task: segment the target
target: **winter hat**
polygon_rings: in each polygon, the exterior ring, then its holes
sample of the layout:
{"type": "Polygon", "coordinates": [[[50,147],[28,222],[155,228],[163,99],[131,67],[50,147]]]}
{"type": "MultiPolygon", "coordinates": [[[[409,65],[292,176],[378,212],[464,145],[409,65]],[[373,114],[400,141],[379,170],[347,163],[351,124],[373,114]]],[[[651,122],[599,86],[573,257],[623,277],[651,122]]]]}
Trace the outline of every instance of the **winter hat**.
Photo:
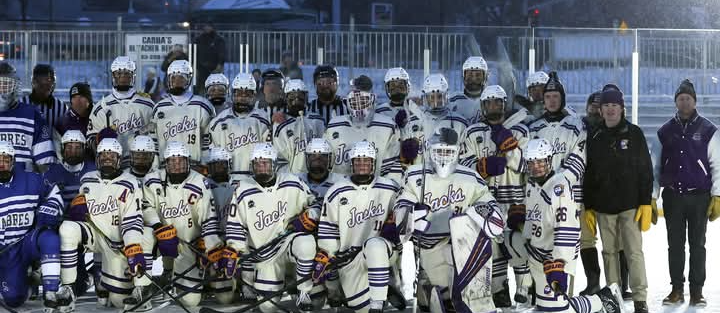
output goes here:
{"type": "Polygon", "coordinates": [[[93,100],[90,86],[88,83],[84,82],[76,82],[70,89],[70,98],[71,100],[73,96],[77,95],[84,96],[92,106],[93,100]]]}
{"type": "Polygon", "coordinates": [[[619,104],[620,105],[624,107],[624,98],[623,100],[624,95],[622,91],[610,88],[602,92],[600,99],[600,104],[613,103],[619,104]]]}
{"type": "Polygon", "coordinates": [[[362,91],[372,92],[373,85],[372,81],[368,76],[364,75],[361,75],[356,78],[352,80],[351,79],[351,84],[354,88],[354,89],[362,91]]]}
{"type": "Polygon", "coordinates": [[[684,94],[688,94],[696,101],[697,101],[695,89],[693,83],[688,79],[684,79],[680,84],[678,88],[675,93],[674,100],[677,100],[677,97],[681,94],[686,93],[684,94]]]}
{"type": "Polygon", "coordinates": [[[589,96],[586,103],[586,106],[588,106],[593,103],[597,103],[599,104],[601,100],[602,91],[596,91],[589,95],[589,96]]]}
{"type": "Polygon", "coordinates": [[[621,90],[617,85],[613,83],[608,83],[610,84],[606,84],[602,89],[602,92],[609,90],[612,90],[621,91],[621,90]]]}
{"type": "Polygon", "coordinates": [[[545,85],[544,88],[543,94],[550,92],[554,92],[555,91],[561,93],[561,109],[565,107],[566,103],[566,97],[563,84],[562,84],[557,75],[557,72],[553,71],[549,73],[549,79],[545,85]]]}

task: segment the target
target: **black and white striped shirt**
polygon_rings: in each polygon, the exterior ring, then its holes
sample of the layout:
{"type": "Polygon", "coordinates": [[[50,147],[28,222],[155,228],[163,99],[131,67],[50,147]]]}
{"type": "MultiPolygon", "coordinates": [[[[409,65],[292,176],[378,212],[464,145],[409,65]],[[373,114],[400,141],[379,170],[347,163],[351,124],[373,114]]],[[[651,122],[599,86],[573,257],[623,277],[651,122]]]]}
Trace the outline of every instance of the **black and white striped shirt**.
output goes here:
{"type": "Polygon", "coordinates": [[[322,117],[326,125],[328,125],[333,116],[339,116],[348,114],[347,107],[345,101],[341,97],[336,95],[335,99],[329,104],[320,103],[318,99],[315,99],[310,102],[308,111],[311,113],[316,114],[322,117]]]}
{"type": "Polygon", "coordinates": [[[49,100],[52,105],[53,106],[49,106],[44,103],[36,103],[32,101],[29,94],[20,99],[19,103],[20,102],[26,103],[32,105],[37,108],[45,119],[48,125],[57,130],[65,114],[68,110],[68,106],[62,101],[55,97],[51,95],[49,100]]]}

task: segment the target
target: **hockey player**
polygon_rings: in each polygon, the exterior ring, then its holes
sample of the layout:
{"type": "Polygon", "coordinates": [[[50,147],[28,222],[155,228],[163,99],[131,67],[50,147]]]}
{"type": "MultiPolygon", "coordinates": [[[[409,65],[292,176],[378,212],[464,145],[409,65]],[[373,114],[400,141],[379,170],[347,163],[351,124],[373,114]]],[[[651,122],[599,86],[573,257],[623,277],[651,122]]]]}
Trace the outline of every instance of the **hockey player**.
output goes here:
{"type": "Polygon", "coordinates": [[[63,209],[69,208],[70,202],[79,194],[80,180],[86,173],[96,170],[95,164],[93,160],[85,159],[85,149],[86,139],[80,130],[69,130],[62,136],[61,143],[61,153],[62,159],[61,163],[56,163],[50,164],[48,171],[43,174],[43,178],[48,184],[57,185],[61,193],[63,201],[63,209]]]}
{"type": "Polygon", "coordinates": [[[524,123],[529,125],[536,120],[542,117],[544,112],[543,95],[544,88],[550,77],[543,71],[538,71],[528,75],[526,79],[527,97],[520,95],[516,95],[514,100],[520,104],[524,110],[528,113],[524,123]]]}
{"type": "Polygon", "coordinates": [[[13,158],[18,169],[33,169],[34,164],[41,172],[46,170],[48,165],[56,162],[56,156],[52,141],[52,131],[41,114],[32,105],[18,102],[21,84],[14,67],[6,62],[0,62],[0,141],[10,142],[17,154],[13,158]]]}
{"type": "MultiPolygon", "coordinates": [[[[165,168],[150,173],[145,179],[143,188],[145,211],[145,224],[153,228],[158,244],[158,250],[162,256],[174,258],[173,268],[176,276],[190,267],[196,267],[174,283],[177,292],[192,291],[180,299],[187,306],[197,306],[201,299],[202,285],[197,283],[203,280],[202,270],[219,261],[222,257],[223,243],[219,237],[221,233],[215,208],[215,200],[210,189],[210,181],[194,170],[190,169],[189,162],[190,153],[185,144],[177,141],[169,141],[164,152],[165,168]],[[203,255],[198,255],[190,248],[185,245],[194,244],[203,255]]],[[[213,281],[210,285],[215,296],[221,303],[228,304],[232,299],[232,281],[226,280],[222,282],[213,281]]]]}
{"type": "Polygon", "coordinates": [[[528,290],[532,282],[524,253],[517,253],[524,250],[522,236],[522,230],[516,221],[525,214],[524,199],[524,163],[522,159],[522,149],[528,141],[528,128],[522,123],[527,115],[525,111],[519,111],[506,117],[507,94],[500,85],[490,85],[484,89],[481,96],[482,120],[468,128],[465,143],[465,153],[461,156],[464,165],[474,169],[485,179],[500,208],[500,213],[507,222],[503,238],[494,241],[493,256],[493,298],[496,307],[509,307],[511,303],[507,286],[507,268],[509,263],[514,268],[517,290],[514,300],[520,304],[528,304],[528,290]]]}
{"type": "Polygon", "coordinates": [[[210,122],[208,129],[210,146],[217,146],[222,147],[228,151],[232,157],[230,170],[232,175],[250,175],[249,160],[254,144],[266,141],[270,136],[270,125],[269,118],[263,111],[254,109],[255,87],[255,79],[249,73],[240,73],[233,80],[231,89],[233,106],[223,111],[210,122]]]}
{"type": "Polygon", "coordinates": [[[305,167],[305,148],[308,140],[322,136],[325,129],[323,120],[319,115],[311,113],[306,116],[307,110],[308,92],[305,85],[302,80],[295,79],[288,81],[285,85],[285,101],[287,104],[287,114],[285,114],[284,121],[278,124],[273,123],[273,136],[272,141],[274,146],[278,151],[280,167],[282,166],[281,170],[292,173],[300,173],[304,171],[305,167]]]}
{"type": "Polygon", "coordinates": [[[305,171],[297,175],[301,180],[306,183],[318,199],[318,202],[322,202],[329,188],[344,177],[331,172],[333,159],[331,145],[323,138],[312,138],[309,142],[305,150],[305,171]]]}
{"type": "Polygon", "coordinates": [[[424,269],[427,276],[428,282],[419,281],[419,288],[430,288],[424,292],[430,293],[430,312],[437,313],[454,308],[458,312],[492,312],[495,308],[492,301],[491,284],[492,249],[490,241],[494,238],[502,235],[504,224],[496,202],[481,176],[471,169],[457,163],[460,149],[459,135],[453,130],[448,128],[440,128],[429,140],[428,153],[431,167],[415,165],[408,168],[404,186],[394,208],[400,230],[414,228],[413,240],[419,253],[420,267],[424,269]]]}
{"type": "Polygon", "coordinates": [[[356,142],[350,153],[351,169],[352,173],[348,179],[341,180],[330,188],[324,201],[318,231],[318,252],[316,256],[313,277],[321,282],[326,277],[325,269],[334,256],[356,250],[362,250],[352,261],[338,270],[339,279],[347,301],[347,307],[357,312],[382,312],[387,297],[390,274],[390,265],[395,262],[402,247],[392,211],[399,188],[393,180],[376,176],[376,151],[368,141],[356,142]]]}
{"type": "Polygon", "coordinates": [[[347,175],[351,174],[349,158],[350,149],[354,143],[365,140],[371,143],[377,151],[377,160],[378,165],[374,168],[380,176],[387,176],[399,182],[403,173],[398,160],[399,149],[398,132],[395,124],[392,119],[382,115],[374,114],[375,95],[366,91],[353,90],[347,96],[349,114],[333,118],[326,129],[324,137],[330,144],[334,151],[333,172],[342,175],[347,175]]]}
{"type": "MultiPolygon", "coordinates": [[[[152,251],[154,244],[152,229],[143,228],[143,215],[141,210],[142,192],[135,177],[122,171],[120,167],[122,147],[116,138],[105,138],[98,143],[96,163],[98,170],[88,173],[81,178],[80,194],[74,199],[66,213],[67,219],[60,225],[61,241],[61,273],[62,285],[58,292],[59,312],[69,312],[75,309],[75,297],[72,285],[76,283],[78,258],[79,252],[88,251],[101,255],[102,267],[101,289],[97,291],[98,305],[130,308],[142,300],[147,294],[147,287],[151,281],[142,274],[152,266],[152,251]]],[[[149,300],[140,310],[149,310],[152,306],[149,300]]]]}
{"type": "Polygon", "coordinates": [[[3,227],[0,231],[0,279],[2,300],[6,306],[16,308],[22,305],[28,297],[27,271],[33,262],[41,262],[42,283],[45,294],[45,306],[51,309],[57,307],[57,293],[60,281],[60,239],[56,229],[62,220],[62,200],[58,187],[45,183],[39,174],[27,172],[22,168],[15,166],[15,150],[10,142],[0,141],[0,221],[3,227]]]}
{"type": "Polygon", "coordinates": [[[87,133],[88,145],[94,150],[99,141],[97,136],[104,128],[112,128],[118,135],[118,140],[121,144],[125,152],[121,164],[122,168],[130,167],[129,151],[130,139],[138,134],[149,134],[155,127],[152,115],[154,104],[149,95],[135,90],[134,88],[136,76],[136,64],[127,56],[119,56],[112,62],[110,71],[112,78],[113,92],[103,98],[93,106],[90,116],[87,133]]]}
{"type": "Polygon", "coordinates": [[[227,102],[227,96],[229,91],[229,87],[230,83],[228,79],[224,74],[220,73],[214,73],[210,74],[205,82],[205,94],[207,99],[214,107],[216,113],[221,112],[231,106],[227,102]]]}
{"type": "Polygon", "coordinates": [[[131,166],[128,172],[137,178],[141,184],[144,178],[153,168],[157,166],[156,159],[157,149],[156,151],[155,143],[150,136],[144,135],[138,135],[133,140],[130,146],[130,152],[131,166]]]}
{"type": "Polygon", "coordinates": [[[285,76],[279,69],[268,69],[261,74],[261,84],[262,96],[256,104],[256,108],[264,112],[274,123],[278,123],[282,122],[283,114],[287,109],[285,101],[284,92],[285,76]]]}
{"type": "Polygon", "coordinates": [[[186,144],[190,152],[191,167],[195,168],[202,160],[202,155],[207,148],[208,132],[209,123],[216,113],[213,106],[204,97],[192,94],[192,82],[193,72],[190,63],[185,60],[176,60],[171,63],[167,72],[167,87],[169,95],[157,103],[153,110],[152,115],[156,123],[155,134],[157,138],[159,149],[159,155],[164,155],[165,147],[169,141],[179,141],[186,144]]]}
{"type": "MultiPolygon", "coordinates": [[[[226,229],[226,247],[223,253],[223,260],[219,265],[227,277],[234,277],[240,268],[239,257],[264,245],[284,234],[288,228],[295,231],[278,243],[260,251],[252,261],[255,267],[255,276],[254,287],[261,295],[282,290],[286,276],[286,271],[293,268],[290,264],[295,265],[297,280],[310,275],[316,250],[316,244],[312,232],[316,229],[319,216],[319,206],[309,188],[295,174],[277,173],[277,153],[270,143],[258,143],[254,148],[251,160],[253,171],[253,178],[240,181],[233,194],[226,229]]],[[[307,281],[297,286],[299,293],[296,303],[300,310],[307,311],[313,308],[309,293],[312,287],[312,281],[307,281]]],[[[262,312],[276,311],[274,305],[266,302],[259,307],[262,312]]]]}
{"type": "Polygon", "coordinates": [[[464,87],[463,93],[452,97],[450,103],[451,110],[464,118],[470,123],[475,123],[481,118],[480,99],[481,94],[485,87],[489,76],[488,65],[484,58],[480,56],[471,56],[463,63],[462,70],[463,83],[464,87]]]}
{"type": "Polygon", "coordinates": [[[384,115],[394,120],[401,134],[401,139],[404,135],[410,112],[419,112],[417,105],[408,98],[411,85],[409,75],[402,67],[388,69],[384,79],[386,93],[390,101],[377,106],[375,113],[384,115]],[[412,111],[409,107],[413,107],[412,111]]]}
{"type": "Polygon", "coordinates": [[[574,274],[579,244],[580,228],[580,210],[574,198],[571,180],[561,173],[556,173],[552,168],[554,154],[552,145],[546,139],[533,139],[528,142],[525,158],[527,162],[529,178],[526,188],[527,192],[526,204],[527,210],[523,228],[523,235],[529,241],[526,245],[531,274],[535,282],[535,292],[537,296],[536,310],[540,312],[575,312],[580,313],[603,312],[625,312],[622,295],[616,283],[602,289],[594,295],[579,296],[570,298],[566,295],[568,287],[568,275],[574,274]]]}
{"type": "Polygon", "coordinates": [[[439,128],[451,128],[460,135],[461,144],[465,134],[465,130],[469,125],[466,119],[448,108],[448,82],[442,74],[431,74],[424,80],[422,92],[423,105],[424,112],[412,112],[414,105],[408,105],[411,112],[408,123],[405,127],[404,137],[401,146],[400,156],[401,162],[405,165],[415,164],[418,153],[421,153],[428,148],[428,138],[434,134],[439,128]]]}

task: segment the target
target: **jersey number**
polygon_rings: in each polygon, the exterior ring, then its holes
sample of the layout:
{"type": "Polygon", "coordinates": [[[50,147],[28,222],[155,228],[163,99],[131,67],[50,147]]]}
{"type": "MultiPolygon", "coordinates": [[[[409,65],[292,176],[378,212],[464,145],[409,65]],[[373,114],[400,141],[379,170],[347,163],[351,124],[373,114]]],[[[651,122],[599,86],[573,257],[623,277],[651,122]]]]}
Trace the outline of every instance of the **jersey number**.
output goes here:
{"type": "Polygon", "coordinates": [[[237,212],[237,208],[236,204],[232,203],[230,207],[229,214],[230,217],[235,217],[237,212]]]}
{"type": "Polygon", "coordinates": [[[128,191],[128,189],[124,189],[124,190],[118,199],[120,201],[123,203],[127,203],[126,202],[128,191]]]}
{"type": "Polygon", "coordinates": [[[376,220],[375,222],[374,220],[374,225],[373,230],[378,231],[380,231],[381,230],[383,225],[383,221],[376,220]]]}
{"type": "Polygon", "coordinates": [[[195,144],[196,142],[196,134],[189,134],[188,137],[188,144],[195,144]]]}
{"type": "Polygon", "coordinates": [[[568,208],[562,207],[558,209],[556,216],[556,220],[559,224],[559,222],[563,222],[567,220],[567,209],[568,208]]]}
{"type": "Polygon", "coordinates": [[[112,215],[112,225],[116,226],[120,224],[119,221],[119,215],[112,215]]]}
{"type": "Polygon", "coordinates": [[[542,235],[542,227],[534,224],[532,226],[531,234],[535,236],[536,237],[541,237],[542,235]]]}
{"type": "Polygon", "coordinates": [[[192,228],[193,226],[193,222],[192,218],[188,218],[188,228],[192,228]]]}

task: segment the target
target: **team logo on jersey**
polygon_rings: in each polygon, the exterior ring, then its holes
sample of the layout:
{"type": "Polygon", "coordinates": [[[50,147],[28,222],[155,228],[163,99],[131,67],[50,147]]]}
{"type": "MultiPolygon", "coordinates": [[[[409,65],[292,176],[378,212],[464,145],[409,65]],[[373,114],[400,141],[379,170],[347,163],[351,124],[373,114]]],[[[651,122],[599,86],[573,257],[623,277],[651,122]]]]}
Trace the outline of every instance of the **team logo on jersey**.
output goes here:
{"type": "Polygon", "coordinates": [[[88,210],[91,215],[99,215],[112,212],[119,210],[119,206],[116,200],[111,194],[104,203],[97,203],[97,199],[88,199],[86,205],[87,203],[88,210]]]}
{"type": "Polygon", "coordinates": [[[256,229],[260,231],[282,220],[287,210],[288,203],[286,202],[278,201],[276,209],[266,214],[263,209],[256,213],[257,221],[253,224],[256,229]]]}
{"type": "Polygon", "coordinates": [[[350,218],[347,222],[348,227],[353,227],[360,224],[364,223],[364,221],[377,216],[382,216],[385,214],[385,210],[382,204],[375,205],[374,199],[369,204],[367,208],[363,210],[358,212],[358,209],[355,207],[349,210],[350,218]]]}
{"type": "Polygon", "coordinates": [[[182,199],[177,207],[168,207],[167,202],[160,202],[160,211],[165,219],[170,219],[190,215],[190,209],[189,204],[186,204],[182,199]]]}
{"type": "Polygon", "coordinates": [[[125,122],[121,122],[118,120],[114,120],[113,123],[116,127],[117,132],[121,134],[132,130],[141,128],[145,125],[143,119],[138,116],[134,113],[132,113],[125,122]]]}
{"type": "Polygon", "coordinates": [[[186,116],[183,116],[182,120],[175,124],[171,121],[167,122],[164,126],[168,129],[163,133],[163,139],[167,140],[172,137],[174,137],[181,133],[193,131],[197,129],[197,122],[195,118],[191,119],[186,116]]]}
{"type": "Polygon", "coordinates": [[[452,204],[461,202],[465,200],[466,198],[462,189],[463,188],[455,188],[453,184],[449,184],[448,188],[446,193],[434,199],[432,192],[427,192],[425,195],[425,200],[431,208],[432,212],[438,211],[442,209],[450,207],[452,204]]]}
{"type": "Polygon", "coordinates": [[[86,194],[90,192],[90,188],[88,187],[84,187],[83,189],[83,193],[86,194]]]}
{"type": "Polygon", "coordinates": [[[290,129],[288,129],[286,133],[287,137],[292,137],[294,134],[294,132],[290,129]]]}
{"type": "Polygon", "coordinates": [[[333,132],[332,137],[334,139],[340,138],[339,137],[339,133],[337,132],[333,132]]]}
{"type": "Polygon", "coordinates": [[[165,115],[164,116],[164,112],[158,112],[157,114],[157,118],[160,119],[164,119],[165,115]]]}
{"type": "Polygon", "coordinates": [[[629,140],[627,139],[622,139],[620,142],[620,148],[621,150],[625,150],[628,149],[629,140]]]}
{"type": "Polygon", "coordinates": [[[412,127],[412,131],[415,132],[419,131],[419,126],[417,125],[413,125],[412,127]]]}
{"type": "Polygon", "coordinates": [[[422,179],[420,178],[416,180],[416,184],[418,187],[421,186],[422,182],[422,179]]]}
{"type": "Polygon", "coordinates": [[[255,206],[255,204],[253,200],[250,200],[248,203],[248,208],[254,208],[255,206]]]}
{"type": "Polygon", "coordinates": [[[526,221],[541,221],[542,219],[542,215],[538,204],[535,204],[531,210],[527,210],[526,213],[526,221]]]}
{"type": "Polygon", "coordinates": [[[17,227],[28,226],[33,223],[33,218],[30,214],[30,212],[17,212],[15,213],[10,213],[0,218],[0,226],[3,229],[7,229],[7,227],[17,227]]]}
{"type": "Polygon", "coordinates": [[[235,133],[229,133],[227,136],[228,143],[226,145],[226,150],[231,152],[239,148],[255,143],[259,141],[259,136],[256,132],[255,134],[252,129],[248,129],[246,133],[239,136],[235,135],[235,133]]]}
{"type": "Polygon", "coordinates": [[[48,126],[43,126],[41,130],[41,138],[49,138],[51,137],[50,130],[48,126]]]}
{"type": "Polygon", "coordinates": [[[156,193],[159,197],[161,195],[161,191],[158,187],[158,189],[156,189],[156,193]]]}
{"type": "Polygon", "coordinates": [[[564,186],[561,184],[555,185],[553,189],[556,196],[561,196],[564,192],[564,186]]]}
{"type": "Polygon", "coordinates": [[[348,203],[348,199],[344,197],[343,196],[340,200],[340,204],[343,205],[347,205],[348,203]]]}
{"type": "Polygon", "coordinates": [[[227,130],[228,127],[226,123],[222,123],[221,126],[221,130],[227,130]]]}
{"type": "Polygon", "coordinates": [[[480,144],[483,143],[484,139],[482,136],[478,136],[476,139],[476,143],[480,144]]]}
{"type": "Polygon", "coordinates": [[[0,135],[0,141],[4,141],[9,143],[16,147],[18,146],[27,147],[29,148],[28,143],[27,137],[23,134],[11,132],[7,132],[3,131],[0,135]]]}

